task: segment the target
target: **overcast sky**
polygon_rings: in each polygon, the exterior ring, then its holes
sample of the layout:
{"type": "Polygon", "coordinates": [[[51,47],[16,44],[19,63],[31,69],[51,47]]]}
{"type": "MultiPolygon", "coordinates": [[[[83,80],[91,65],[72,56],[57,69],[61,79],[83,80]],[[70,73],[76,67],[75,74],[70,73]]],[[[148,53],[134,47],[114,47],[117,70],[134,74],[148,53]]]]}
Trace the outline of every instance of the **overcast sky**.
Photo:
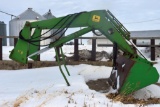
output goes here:
{"type": "MultiPolygon", "coordinates": [[[[52,14],[56,16],[57,17],[65,15],[82,11],[86,11],[103,9],[110,10],[119,21],[124,24],[124,25],[127,29],[131,31],[136,30],[160,30],[160,0],[87,0],[38,0],[5,0],[1,1],[0,6],[0,10],[6,12],[10,13],[17,16],[23,12],[28,8],[33,8],[33,10],[42,15],[48,11],[50,8],[52,13],[52,14]],[[150,20],[154,20],[152,19],[159,19],[157,20],[140,23],[129,23],[132,22],[138,22],[150,20]]],[[[7,25],[8,27],[8,23],[11,19],[11,16],[1,13],[0,14],[0,21],[4,21],[7,25]]]]}

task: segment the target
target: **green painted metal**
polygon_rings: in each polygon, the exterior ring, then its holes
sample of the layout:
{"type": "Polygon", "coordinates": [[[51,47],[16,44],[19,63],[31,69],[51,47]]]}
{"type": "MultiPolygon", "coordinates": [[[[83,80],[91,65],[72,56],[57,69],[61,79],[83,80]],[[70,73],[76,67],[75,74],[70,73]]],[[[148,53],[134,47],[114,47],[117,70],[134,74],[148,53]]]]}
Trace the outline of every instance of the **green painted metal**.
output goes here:
{"type": "MultiPolygon", "coordinates": [[[[18,40],[15,47],[14,48],[11,52],[9,58],[10,56],[10,59],[14,60],[21,63],[26,64],[28,61],[27,55],[28,55],[29,44],[26,42],[20,39],[18,39],[18,40]]],[[[24,34],[24,38],[29,39],[31,34],[30,27],[26,26],[25,25],[21,33],[23,36],[24,34]]]]}
{"type": "Polygon", "coordinates": [[[59,40],[55,42],[50,44],[49,46],[50,48],[59,46],[69,41],[79,37],[91,31],[93,29],[89,27],[88,28],[84,28],[78,31],[66,36],[67,37],[62,38],[59,40]]]}
{"type": "Polygon", "coordinates": [[[125,84],[121,87],[120,92],[120,94],[127,95],[135,91],[143,88],[149,85],[157,82],[159,78],[159,75],[156,69],[156,67],[155,69],[152,65],[140,62],[141,61],[137,61],[130,70],[124,83],[122,84],[125,84]]]}
{"type": "MultiPolygon", "coordinates": [[[[159,77],[159,75],[155,67],[147,60],[139,56],[128,42],[130,35],[130,34],[124,26],[114,17],[110,11],[102,10],[96,10],[94,11],[68,15],[63,17],[55,18],[47,20],[32,22],[31,23],[27,22],[26,23],[21,33],[22,36],[26,39],[38,37],[39,38],[33,39],[36,40],[40,40],[39,36],[41,32],[41,30],[46,29],[67,28],[84,27],[86,27],[82,29],[65,37],[59,39],[55,42],[51,43],[48,47],[51,48],[59,46],[61,46],[65,43],[71,40],[81,36],[93,30],[98,30],[107,38],[112,42],[117,44],[118,48],[122,50],[127,56],[126,57],[134,61],[136,61],[135,62],[134,66],[130,69],[129,73],[122,87],[120,87],[120,93],[123,94],[128,94],[134,91],[142,88],[149,85],[157,82],[159,77]],[[34,32],[32,36],[31,34],[31,30],[36,27],[35,34],[34,32]]],[[[28,42],[21,39],[19,39],[15,47],[12,51],[10,55],[10,58],[14,60],[25,64],[28,60],[27,57],[40,49],[37,47],[28,42]]],[[[37,59],[37,56],[33,56],[32,59],[35,60],[37,59]]],[[[35,44],[39,45],[41,43],[39,42],[35,42],[35,44]]]]}
{"type": "MultiPolygon", "coordinates": [[[[36,28],[38,27],[44,29],[52,29],[54,26],[55,30],[57,28],[66,28],[66,26],[68,23],[69,22],[71,21],[76,14],[73,14],[65,16],[57,18],[56,18],[45,20],[33,22],[30,24],[31,29],[32,28],[36,28]],[[66,22],[64,25],[65,20],[67,20],[67,24],[66,22]],[[58,22],[59,22],[61,23],[57,25],[58,22]]],[[[86,12],[82,13],[79,17],[77,17],[75,21],[73,21],[71,25],[70,24],[69,28],[82,27],[88,27],[88,18],[91,17],[90,14],[90,12],[86,12]]]]}
{"type": "Polygon", "coordinates": [[[57,49],[55,47],[56,56],[58,63],[60,71],[62,75],[68,86],[70,86],[70,84],[67,79],[61,67],[60,60],[59,58],[57,49]]]}
{"type": "Polygon", "coordinates": [[[60,49],[61,51],[63,63],[65,68],[68,75],[69,77],[70,75],[70,74],[67,67],[66,66],[64,54],[62,48],[62,46],[60,49]]]}
{"type": "Polygon", "coordinates": [[[110,23],[114,23],[112,25],[118,30],[120,34],[126,38],[127,40],[131,39],[128,37],[130,37],[130,33],[118,20],[108,9],[106,12],[106,14],[107,18],[112,22],[110,23]]]}

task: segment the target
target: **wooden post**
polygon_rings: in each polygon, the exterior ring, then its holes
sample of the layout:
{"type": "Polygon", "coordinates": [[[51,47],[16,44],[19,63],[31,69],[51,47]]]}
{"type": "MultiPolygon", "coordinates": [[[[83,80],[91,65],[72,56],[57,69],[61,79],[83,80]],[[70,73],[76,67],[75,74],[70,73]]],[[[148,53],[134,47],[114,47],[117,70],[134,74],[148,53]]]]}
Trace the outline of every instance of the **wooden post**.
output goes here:
{"type": "Polygon", "coordinates": [[[0,38],[0,60],[2,60],[2,38],[0,38]]]}
{"type": "Polygon", "coordinates": [[[136,39],[132,39],[133,42],[136,46],[137,44],[137,43],[136,39]]]}
{"type": "Polygon", "coordinates": [[[14,38],[14,46],[15,46],[18,40],[18,38],[14,38]]]}
{"type": "Polygon", "coordinates": [[[151,39],[151,60],[153,60],[154,62],[155,58],[155,46],[154,48],[155,43],[155,39],[151,39]]]}
{"type": "Polygon", "coordinates": [[[78,47],[78,39],[74,39],[74,60],[77,61],[79,60],[79,56],[78,47]]]}
{"type": "MultiPolygon", "coordinates": [[[[37,60],[38,61],[40,61],[40,55],[39,53],[37,60]]],[[[39,45],[39,49],[40,51],[40,47],[39,45]]]]}
{"type": "Polygon", "coordinates": [[[30,61],[28,64],[28,69],[31,69],[32,67],[32,63],[30,61]]]}
{"type": "Polygon", "coordinates": [[[92,49],[91,56],[91,60],[94,61],[96,60],[96,39],[92,39],[92,49]]]}

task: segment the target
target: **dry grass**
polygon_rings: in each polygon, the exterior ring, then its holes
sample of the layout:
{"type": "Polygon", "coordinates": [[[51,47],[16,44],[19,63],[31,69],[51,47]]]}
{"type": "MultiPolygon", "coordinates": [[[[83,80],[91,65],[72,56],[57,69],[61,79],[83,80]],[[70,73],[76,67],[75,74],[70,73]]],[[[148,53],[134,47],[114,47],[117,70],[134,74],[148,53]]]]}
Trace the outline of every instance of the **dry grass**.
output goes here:
{"type": "Polygon", "coordinates": [[[19,97],[21,98],[16,99],[15,103],[14,101],[14,106],[12,107],[20,107],[21,104],[27,100],[29,100],[24,96],[19,97]]]}
{"type": "MultiPolygon", "coordinates": [[[[1,69],[6,70],[11,70],[24,69],[28,68],[28,64],[21,64],[14,61],[8,61],[2,60],[4,61],[0,61],[0,69],[3,70],[1,69]]],[[[68,65],[72,65],[87,64],[101,66],[103,65],[108,66],[112,66],[112,62],[110,61],[106,62],[102,61],[70,61],[65,63],[68,65]]],[[[57,62],[53,61],[29,61],[31,62],[28,62],[32,64],[32,68],[37,68],[46,67],[57,66],[58,64],[57,62]]]]}
{"type": "MultiPolygon", "coordinates": [[[[113,94],[109,94],[105,96],[108,97],[108,98],[113,100],[114,101],[119,101],[125,104],[138,104],[142,105],[155,104],[160,104],[160,98],[151,98],[145,99],[147,98],[143,99],[137,99],[132,96],[133,95],[124,96],[119,94],[115,94],[111,93],[113,94]]],[[[106,83],[107,79],[100,79],[98,80],[94,80],[87,82],[87,86],[88,85],[90,89],[92,89],[96,91],[102,91],[102,92],[110,89],[109,86],[108,87],[106,83]],[[103,88],[104,87],[106,88],[103,88]]],[[[156,85],[160,86],[159,82],[158,84],[157,82],[156,85]]]]}
{"type": "Polygon", "coordinates": [[[141,99],[136,99],[131,95],[126,96],[114,94],[109,94],[106,96],[114,101],[119,101],[125,104],[139,104],[143,105],[154,104],[160,104],[160,98],[148,98],[147,100],[141,99]]]}

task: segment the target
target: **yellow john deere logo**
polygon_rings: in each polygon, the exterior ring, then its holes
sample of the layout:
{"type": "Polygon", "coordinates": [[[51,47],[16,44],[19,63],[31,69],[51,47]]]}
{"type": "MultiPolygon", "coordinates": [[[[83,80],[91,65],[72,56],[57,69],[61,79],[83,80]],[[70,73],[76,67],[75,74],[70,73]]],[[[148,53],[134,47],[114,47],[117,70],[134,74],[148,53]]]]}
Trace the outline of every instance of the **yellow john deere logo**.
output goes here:
{"type": "Polygon", "coordinates": [[[93,15],[92,20],[92,21],[97,22],[101,21],[100,20],[100,16],[96,15],[93,15]]]}
{"type": "Polygon", "coordinates": [[[23,51],[19,50],[18,49],[18,53],[23,54],[23,51]]]}

